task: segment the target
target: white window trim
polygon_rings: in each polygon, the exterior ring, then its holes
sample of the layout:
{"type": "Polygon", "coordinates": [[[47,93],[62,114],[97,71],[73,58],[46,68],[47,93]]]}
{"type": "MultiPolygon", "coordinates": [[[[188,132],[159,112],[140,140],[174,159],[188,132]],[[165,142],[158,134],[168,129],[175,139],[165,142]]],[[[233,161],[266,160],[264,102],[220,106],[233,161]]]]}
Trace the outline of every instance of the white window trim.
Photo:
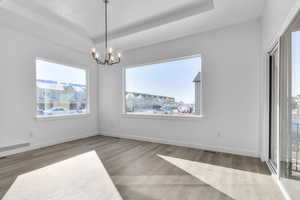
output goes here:
{"type": "Polygon", "coordinates": [[[80,114],[81,113],[77,114],[72,114],[62,115],[58,115],[42,116],[36,116],[35,119],[39,121],[43,121],[56,120],[71,119],[82,118],[87,118],[91,116],[91,114],[89,113],[84,113],[80,114]]]}
{"type": "Polygon", "coordinates": [[[188,56],[171,58],[167,59],[162,59],[152,62],[145,63],[132,65],[126,65],[128,66],[122,68],[122,110],[121,117],[124,118],[148,119],[152,119],[173,120],[197,120],[202,119],[204,118],[203,111],[203,84],[201,84],[200,99],[200,115],[178,115],[174,114],[170,115],[156,114],[143,114],[127,113],[126,110],[126,69],[129,68],[139,67],[141,66],[157,64],[169,62],[182,60],[192,58],[200,57],[201,59],[201,80],[203,81],[202,77],[203,73],[203,59],[202,61],[203,56],[200,54],[193,54],[195,55],[188,56]]]}
{"type": "Polygon", "coordinates": [[[202,115],[178,115],[174,114],[170,115],[156,114],[143,114],[125,113],[121,113],[121,117],[124,118],[144,119],[152,119],[169,120],[199,120],[204,118],[204,116],[202,115]]]}
{"type": "Polygon", "coordinates": [[[37,57],[35,58],[34,73],[35,71],[34,80],[35,91],[34,102],[34,118],[37,120],[41,120],[45,121],[52,120],[59,120],[68,119],[83,118],[88,117],[91,115],[90,110],[90,70],[87,68],[80,67],[80,66],[68,63],[54,61],[54,60],[42,57],[37,57]],[[37,99],[36,101],[37,95],[37,88],[36,77],[37,73],[36,68],[36,61],[39,60],[56,64],[63,65],[67,67],[76,68],[86,71],[87,96],[87,111],[84,113],[71,114],[59,115],[41,116],[37,115],[36,109],[37,103],[37,99]]]}

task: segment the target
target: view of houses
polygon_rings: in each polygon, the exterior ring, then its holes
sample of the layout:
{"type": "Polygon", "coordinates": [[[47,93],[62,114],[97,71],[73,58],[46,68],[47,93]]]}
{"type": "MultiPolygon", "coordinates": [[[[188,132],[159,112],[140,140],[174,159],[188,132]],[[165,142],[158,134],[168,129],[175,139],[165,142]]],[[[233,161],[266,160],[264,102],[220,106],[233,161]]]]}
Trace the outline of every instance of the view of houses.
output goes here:
{"type": "Polygon", "coordinates": [[[135,92],[131,92],[127,91],[126,94],[126,112],[132,113],[149,114],[180,114],[185,115],[200,114],[200,94],[201,90],[200,83],[200,71],[196,76],[193,81],[195,84],[195,103],[191,104],[180,101],[179,102],[173,97],[162,96],[153,94],[148,94],[135,92]]]}
{"type": "Polygon", "coordinates": [[[69,114],[82,113],[86,112],[87,106],[87,89],[86,85],[75,84],[69,83],[60,82],[48,80],[44,80],[38,79],[37,82],[37,115],[43,116],[44,115],[60,115],[69,114]]]}
{"type": "Polygon", "coordinates": [[[292,97],[291,102],[292,102],[291,107],[292,105],[292,121],[291,132],[292,132],[291,136],[292,140],[291,147],[291,153],[292,161],[291,166],[292,170],[291,173],[295,176],[299,176],[300,174],[300,95],[295,95],[297,96],[292,97]]]}
{"type": "Polygon", "coordinates": [[[194,109],[193,110],[194,105],[192,104],[184,104],[184,102],[177,102],[176,103],[175,98],[163,96],[148,94],[139,93],[131,92],[126,92],[126,111],[128,112],[141,113],[156,114],[154,113],[161,114],[169,114],[186,113],[190,114],[192,113],[194,109]]]}

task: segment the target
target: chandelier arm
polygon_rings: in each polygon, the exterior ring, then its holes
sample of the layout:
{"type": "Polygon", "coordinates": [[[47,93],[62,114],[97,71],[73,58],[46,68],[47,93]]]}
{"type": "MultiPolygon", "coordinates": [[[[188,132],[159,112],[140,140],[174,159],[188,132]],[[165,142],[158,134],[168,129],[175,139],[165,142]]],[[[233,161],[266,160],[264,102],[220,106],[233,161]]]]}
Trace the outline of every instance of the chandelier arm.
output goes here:
{"type": "Polygon", "coordinates": [[[111,60],[112,56],[112,53],[108,53],[108,60],[111,60]]]}
{"type": "Polygon", "coordinates": [[[117,64],[121,62],[121,59],[119,57],[118,60],[112,62],[112,65],[117,64]]]}
{"type": "Polygon", "coordinates": [[[106,61],[104,61],[98,60],[97,64],[105,65],[106,63],[106,61]]]}
{"type": "Polygon", "coordinates": [[[94,59],[96,59],[96,54],[97,53],[93,52],[91,54],[94,59]]]}
{"type": "Polygon", "coordinates": [[[94,59],[97,65],[98,64],[103,64],[103,60],[102,62],[100,57],[100,59],[95,57],[94,58],[94,59]]]}

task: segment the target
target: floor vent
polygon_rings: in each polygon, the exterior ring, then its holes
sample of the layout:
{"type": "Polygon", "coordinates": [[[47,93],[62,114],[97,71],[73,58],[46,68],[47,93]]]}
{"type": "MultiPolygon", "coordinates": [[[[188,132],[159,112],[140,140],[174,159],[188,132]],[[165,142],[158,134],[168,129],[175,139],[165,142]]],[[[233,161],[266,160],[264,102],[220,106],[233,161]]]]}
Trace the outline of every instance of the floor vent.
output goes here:
{"type": "Polygon", "coordinates": [[[211,153],[215,154],[218,153],[214,151],[204,150],[205,153],[211,153]]]}

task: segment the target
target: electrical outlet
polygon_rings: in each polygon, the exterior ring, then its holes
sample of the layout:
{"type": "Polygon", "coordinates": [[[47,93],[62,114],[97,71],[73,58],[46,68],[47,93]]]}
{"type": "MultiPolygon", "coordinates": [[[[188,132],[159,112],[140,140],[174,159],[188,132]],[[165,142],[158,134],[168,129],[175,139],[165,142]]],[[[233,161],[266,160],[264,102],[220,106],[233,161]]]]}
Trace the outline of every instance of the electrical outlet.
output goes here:
{"type": "Polygon", "coordinates": [[[219,130],[217,133],[217,137],[221,137],[221,132],[219,130]]]}
{"type": "Polygon", "coordinates": [[[29,138],[33,138],[33,132],[29,132],[29,138]]]}

